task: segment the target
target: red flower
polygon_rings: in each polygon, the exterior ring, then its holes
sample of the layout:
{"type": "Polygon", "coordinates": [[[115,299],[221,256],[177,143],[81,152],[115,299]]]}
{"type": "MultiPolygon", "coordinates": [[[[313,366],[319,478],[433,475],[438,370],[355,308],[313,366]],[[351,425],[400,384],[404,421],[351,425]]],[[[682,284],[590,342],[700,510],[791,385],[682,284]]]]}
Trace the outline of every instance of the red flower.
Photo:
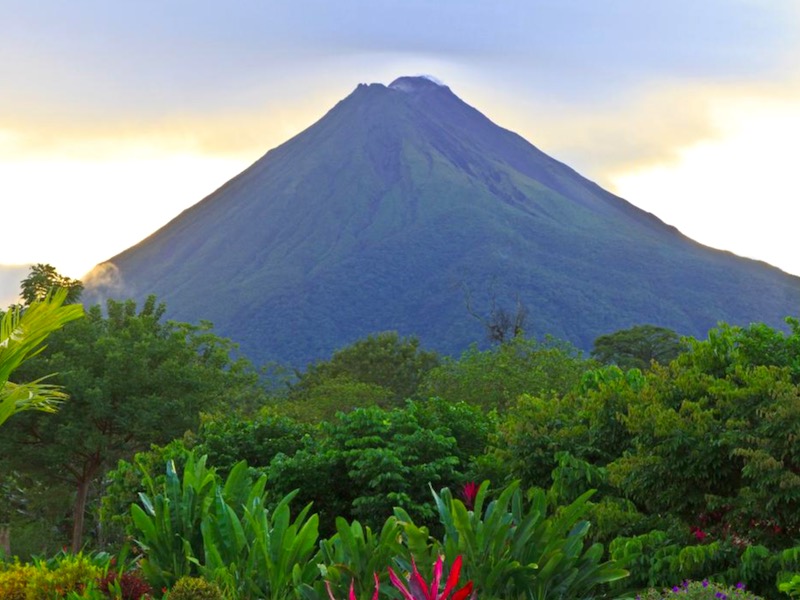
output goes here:
{"type": "Polygon", "coordinates": [[[440,595],[439,588],[443,572],[443,558],[439,556],[434,566],[433,578],[429,587],[418,571],[412,558],[412,572],[408,581],[408,589],[396,575],[392,569],[388,569],[391,582],[401,593],[405,600],[466,600],[469,596],[470,600],[474,600],[474,593],[471,597],[473,586],[472,580],[461,588],[455,591],[459,576],[462,562],[461,556],[456,557],[446,581],[444,589],[440,595]],[[449,596],[453,593],[452,598],[449,596]]]}
{"type": "Polygon", "coordinates": [[[462,496],[464,500],[464,503],[468,510],[472,510],[474,507],[474,502],[478,492],[479,486],[473,481],[472,481],[465,484],[462,489],[462,496]]]}

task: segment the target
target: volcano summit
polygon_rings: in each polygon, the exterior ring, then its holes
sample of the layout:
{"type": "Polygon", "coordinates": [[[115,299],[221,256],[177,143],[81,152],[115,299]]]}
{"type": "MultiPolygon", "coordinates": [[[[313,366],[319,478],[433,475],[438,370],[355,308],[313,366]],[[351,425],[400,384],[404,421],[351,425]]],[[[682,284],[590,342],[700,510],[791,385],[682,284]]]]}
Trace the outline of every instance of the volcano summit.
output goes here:
{"type": "Polygon", "coordinates": [[[425,77],[401,77],[388,86],[361,84],[315,124],[267,154],[235,178],[135,246],[111,259],[122,287],[109,288],[87,280],[88,292],[140,298],[153,293],[166,302],[170,317],[186,321],[211,320],[220,334],[233,338],[255,362],[275,359],[301,366],[370,333],[386,330],[418,335],[425,347],[453,354],[484,338],[483,326],[465,307],[465,290],[474,312],[488,311],[493,301],[510,306],[518,299],[529,309],[528,334],[548,333],[587,349],[598,335],[648,322],[700,337],[721,320],[740,325],[759,320],[774,325],[800,307],[800,280],[768,265],[700,245],[651,214],[606,191],[464,103],[449,88],[425,77]]]}

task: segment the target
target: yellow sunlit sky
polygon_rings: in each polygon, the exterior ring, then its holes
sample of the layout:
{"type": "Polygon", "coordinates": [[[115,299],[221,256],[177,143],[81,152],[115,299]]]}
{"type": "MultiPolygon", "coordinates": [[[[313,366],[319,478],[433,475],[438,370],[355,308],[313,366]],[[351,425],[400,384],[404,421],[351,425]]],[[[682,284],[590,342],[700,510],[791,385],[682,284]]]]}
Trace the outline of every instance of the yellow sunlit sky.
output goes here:
{"type": "MultiPolygon", "coordinates": [[[[97,264],[135,244],[227,181],[269,150],[309,126],[362,82],[387,84],[400,75],[432,74],[499,125],[513,130],[550,155],[702,243],[764,261],[800,276],[800,255],[796,232],[800,201],[796,179],[800,115],[800,4],[793,0],[717,0],[647,3],[631,0],[531,0],[515,2],[388,0],[330,2],[301,0],[292,3],[129,0],[4,1],[0,32],[0,195],[5,224],[0,240],[0,266],[47,262],[68,276],[81,277],[97,264]]],[[[16,293],[16,284],[0,291],[3,300],[16,293]]]]}

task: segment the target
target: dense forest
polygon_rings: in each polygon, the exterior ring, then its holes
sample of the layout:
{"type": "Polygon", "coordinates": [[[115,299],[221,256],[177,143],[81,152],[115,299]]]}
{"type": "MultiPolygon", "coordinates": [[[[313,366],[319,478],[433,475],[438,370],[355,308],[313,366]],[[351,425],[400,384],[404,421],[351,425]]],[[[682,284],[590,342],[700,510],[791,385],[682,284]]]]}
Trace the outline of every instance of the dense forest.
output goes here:
{"type": "Polygon", "coordinates": [[[0,598],[31,598],[37,571],[47,571],[50,583],[62,569],[82,570],[102,583],[70,588],[74,598],[152,597],[299,598],[372,597],[418,598],[420,578],[452,576],[454,597],[464,598],[474,588],[478,598],[630,597],[667,588],[701,597],[708,585],[718,595],[754,593],[770,599],[800,594],[800,321],[789,316],[784,331],[757,323],[742,328],[721,323],[703,339],[682,338],[670,330],[646,324],[598,337],[590,356],[557,339],[528,337],[519,325],[502,337],[486,323],[493,345],[472,347],[458,357],[440,356],[393,332],[377,332],[300,371],[277,363],[255,368],[207,323],[191,324],[163,320],[164,306],[154,297],[143,303],[110,301],[75,315],[82,285],[38,264],[22,283],[24,305],[5,312],[0,343],[0,416],[0,557],[0,598]],[[23,324],[46,308],[73,311],[51,322],[44,350],[41,335],[19,361],[9,362],[23,324]],[[120,592],[124,575],[141,584],[140,594],[120,592]],[[22,403],[16,394],[24,385],[42,403],[22,403]],[[119,558],[126,569],[109,567],[119,558]]]}

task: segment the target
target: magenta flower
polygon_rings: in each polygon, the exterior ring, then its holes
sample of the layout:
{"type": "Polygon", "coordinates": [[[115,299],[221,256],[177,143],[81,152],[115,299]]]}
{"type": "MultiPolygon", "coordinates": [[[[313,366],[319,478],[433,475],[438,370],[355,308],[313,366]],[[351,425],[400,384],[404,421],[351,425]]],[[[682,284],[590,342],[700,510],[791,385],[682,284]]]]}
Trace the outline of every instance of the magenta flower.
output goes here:
{"type": "Polygon", "coordinates": [[[443,591],[439,594],[439,588],[442,577],[443,567],[443,558],[439,556],[434,566],[433,578],[429,587],[418,571],[412,557],[412,572],[408,580],[408,587],[400,580],[391,568],[388,569],[391,582],[401,593],[405,600],[466,600],[469,596],[470,600],[474,600],[473,585],[471,580],[462,588],[455,590],[459,577],[462,559],[459,555],[454,562],[446,581],[443,591]]]}
{"type": "Polygon", "coordinates": [[[462,489],[462,496],[464,500],[464,503],[468,510],[472,510],[474,507],[474,502],[478,492],[479,486],[473,481],[472,481],[465,484],[462,489]]]}

